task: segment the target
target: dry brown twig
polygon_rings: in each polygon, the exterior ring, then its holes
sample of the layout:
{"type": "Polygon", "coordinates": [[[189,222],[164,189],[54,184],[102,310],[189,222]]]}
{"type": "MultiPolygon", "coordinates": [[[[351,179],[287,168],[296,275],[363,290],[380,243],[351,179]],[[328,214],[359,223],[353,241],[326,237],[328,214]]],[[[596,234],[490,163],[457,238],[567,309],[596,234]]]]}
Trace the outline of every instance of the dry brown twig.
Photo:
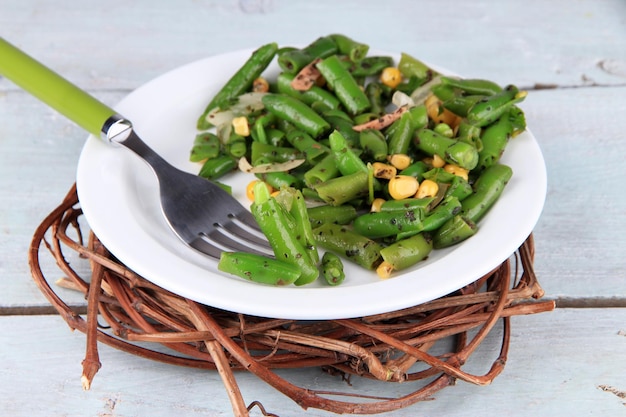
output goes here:
{"type": "Polygon", "coordinates": [[[74,186],[64,200],[37,228],[28,254],[33,277],[43,293],[72,329],[77,329],[87,335],[82,381],[85,388],[89,388],[99,367],[98,341],[133,354],[171,364],[219,371],[236,415],[247,416],[250,408],[257,406],[267,415],[260,402],[254,401],[246,408],[233,371],[248,370],[304,408],[318,408],[338,413],[371,414],[400,409],[420,401],[432,399],[434,394],[458,379],[480,385],[490,384],[505,366],[510,340],[510,316],[552,311],[553,301],[536,301],[544,295],[533,270],[534,246],[531,234],[513,257],[474,283],[448,296],[406,309],[356,319],[309,322],[263,318],[228,312],[199,304],[163,290],[128,269],[109,254],[92,233],[85,243],[77,219],[82,215],[74,186]],[[415,391],[398,398],[368,398],[360,393],[315,391],[299,387],[275,373],[274,369],[314,367],[338,374],[347,381],[354,375],[387,383],[402,382],[415,384],[415,391]],[[86,318],[78,314],[61,299],[43,274],[39,262],[43,247],[49,251],[65,276],[63,285],[84,292],[88,303],[86,318]],[[485,375],[474,375],[462,369],[497,323],[502,323],[500,352],[485,375]],[[65,255],[68,250],[90,260],[92,275],[83,278],[72,268],[65,255]],[[435,355],[428,352],[443,344],[449,348],[446,353],[435,355]],[[147,347],[145,341],[169,348],[168,352],[147,347]],[[97,319],[105,320],[110,330],[99,328],[97,319]]]}

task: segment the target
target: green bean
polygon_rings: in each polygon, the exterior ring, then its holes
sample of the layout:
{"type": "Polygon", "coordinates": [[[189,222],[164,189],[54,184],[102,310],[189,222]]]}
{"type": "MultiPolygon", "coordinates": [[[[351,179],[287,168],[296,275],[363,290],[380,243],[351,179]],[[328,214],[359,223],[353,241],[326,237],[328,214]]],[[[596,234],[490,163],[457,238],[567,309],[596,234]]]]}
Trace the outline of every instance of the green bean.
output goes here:
{"type": "Polygon", "coordinates": [[[491,96],[499,93],[503,90],[499,85],[489,80],[479,79],[466,79],[455,77],[440,76],[440,78],[442,85],[450,86],[461,91],[466,95],[484,95],[491,96]]]}
{"type": "Polygon", "coordinates": [[[238,135],[233,132],[230,136],[228,140],[224,145],[227,154],[231,156],[236,159],[243,157],[247,152],[248,148],[246,139],[242,136],[238,135]]]}
{"type": "Polygon", "coordinates": [[[276,119],[276,115],[269,113],[259,117],[254,121],[253,126],[251,130],[251,135],[255,141],[267,144],[269,143],[266,132],[266,128],[275,123],[276,119]]]}
{"type": "Polygon", "coordinates": [[[448,183],[452,182],[455,177],[458,177],[452,173],[448,172],[442,168],[433,168],[422,174],[423,179],[428,179],[438,183],[448,183]]]}
{"type": "Polygon", "coordinates": [[[411,141],[413,133],[414,132],[411,113],[410,112],[403,113],[398,121],[397,127],[389,140],[388,149],[388,153],[392,155],[395,154],[407,154],[411,141]]]}
{"type": "Polygon", "coordinates": [[[367,166],[359,156],[349,148],[347,142],[341,133],[335,130],[329,136],[330,149],[334,156],[339,170],[342,175],[349,175],[361,171],[367,173],[367,166]]]}
{"type": "Polygon", "coordinates": [[[301,272],[300,277],[295,281],[295,285],[300,285],[312,282],[318,277],[319,273],[317,267],[311,259],[306,248],[301,243],[298,239],[296,230],[292,226],[295,221],[282,205],[275,199],[270,197],[268,189],[263,183],[259,182],[254,188],[254,193],[255,199],[251,207],[251,211],[257,222],[262,232],[264,233],[273,249],[276,259],[281,261],[286,262],[299,268],[301,272]]]}
{"type": "Polygon", "coordinates": [[[394,66],[393,58],[388,56],[369,56],[356,63],[345,61],[343,64],[352,75],[354,77],[370,77],[379,75],[385,68],[394,66]]]}
{"type": "Polygon", "coordinates": [[[396,211],[405,212],[411,210],[421,210],[425,212],[429,211],[429,207],[433,200],[434,199],[429,197],[427,198],[410,198],[399,200],[388,200],[383,203],[380,208],[380,212],[396,211]]]}
{"type": "Polygon", "coordinates": [[[328,36],[335,41],[337,46],[339,54],[347,55],[351,61],[356,62],[363,60],[366,56],[369,50],[369,45],[364,44],[356,41],[342,34],[332,34],[328,36]]]}
{"type": "Polygon", "coordinates": [[[198,174],[200,176],[207,179],[212,180],[219,178],[231,172],[236,169],[237,165],[237,161],[229,156],[223,155],[218,157],[207,160],[203,165],[198,174]]]}
{"type": "Polygon", "coordinates": [[[482,130],[480,127],[470,124],[466,119],[462,119],[458,126],[457,136],[457,140],[468,143],[475,147],[478,152],[482,151],[483,146],[482,141],[480,137],[482,130]]]}
{"type": "Polygon", "coordinates": [[[461,214],[457,214],[438,229],[433,236],[433,245],[435,249],[442,249],[459,243],[467,239],[475,234],[477,230],[476,224],[461,214]]]}
{"type": "Polygon", "coordinates": [[[333,205],[323,205],[321,206],[311,207],[307,209],[310,223],[314,228],[324,223],[333,223],[342,225],[351,223],[357,216],[357,211],[353,206],[349,205],[331,206],[333,205]]]}
{"type": "Polygon", "coordinates": [[[367,196],[369,192],[369,176],[368,172],[359,171],[354,174],[336,177],[322,183],[315,185],[314,188],[322,200],[331,205],[341,205],[349,202],[357,198],[367,196]]]}
{"type": "Polygon", "coordinates": [[[364,129],[359,134],[359,143],[362,150],[367,154],[371,156],[374,161],[385,161],[389,152],[388,151],[388,145],[383,134],[379,130],[371,129],[364,129]]]}
{"type": "Polygon", "coordinates": [[[208,159],[216,158],[220,152],[220,143],[219,138],[215,134],[208,132],[203,132],[197,135],[196,135],[193,146],[191,150],[189,160],[192,162],[199,162],[208,159]]]}
{"type": "Polygon", "coordinates": [[[483,170],[496,163],[499,161],[512,134],[514,129],[511,120],[510,113],[506,112],[494,123],[484,128],[481,136],[481,140],[483,147],[479,154],[478,169],[483,170]]]}
{"type": "Polygon", "coordinates": [[[306,172],[304,174],[305,183],[310,187],[314,187],[319,184],[341,175],[336,163],[334,155],[328,154],[318,163],[312,167],[306,172]]]}
{"type": "Polygon", "coordinates": [[[466,197],[470,196],[473,192],[472,186],[464,178],[455,175],[451,181],[449,186],[445,193],[445,197],[456,197],[460,201],[464,200],[466,197]]]}
{"type": "Polygon", "coordinates": [[[380,82],[373,81],[367,84],[365,88],[365,93],[369,100],[370,104],[371,112],[379,116],[385,113],[386,104],[383,99],[384,95],[384,90],[380,82]]]}
{"type": "Polygon", "coordinates": [[[291,123],[298,128],[316,138],[328,130],[330,127],[329,123],[304,103],[290,96],[269,93],[263,96],[262,101],[267,110],[274,115],[291,123]]]}
{"type": "Polygon", "coordinates": [[[288,204],[283,204],[295,221],[295,226],[296,236],[307,252],[315,265],[319,262],[319,255],[314,237],[313,236],[311,223],[309,219],[305,201],[301,191],[292,187],[282,188],[275,198],[280,202],[287,200],[288,204]]]}
{"type": "Polygon", "coordinates": [[[252,142],[251,147],[251,164],[254,166],[264,163],[284,162],[296,159],[302,159],[304,155],[297,149],[290,147],[281,147],[259,142],[252,142]]]}
{"type": "Polygon", "coordinates": [[[332,130],[336,130],[341,133],[348,143],[351,148],[358,146],[360,140],[360,136],[358,132],[353,129],[354,123],[350,117],[346,115],[346,118],[345,118],[336,112],[327,112],[322,115],[326,121],[330,124],[332,130]]]}
{"type": "Polygon", "coordinates": [[[318,142],[305,132],[298,130],[293,130],[286,135],[287,141],[296,149],[305,155],[307,161],[312,165],[314,165],[323,159],[330,152],[328,148],[318,142]]]}
{"type": "Polygon", "coordinates": [[[322,274],[328,284],[334,286],[341,284],[345,280],[345,275],[343,265],[341,258],[332,252],[325,252],[322,257],[321,266],[322,274]]]}
{"type": "Polygon", "coordinates": [[[423,231],[433,231],[439,228],[455,215],[462,211],[461,203],[458,198],[451,196],[445,198],[423,219],[423,231]]]}
{"type": "Polygon", "coordinates": [[[370,108],[370,103],[367,97],[355,80],[353,76],[341,63],[337,55],[333,55],[326,58],[317,64],[318,69],[324,77],[332,90],[348,112],[352,115],[358,114],[370,108]]]}
{"type": "MultiPolygon", "coordinates": [[[[428,123],[428,119],[427,110],[424,105],[419,105],[410,108],[406,113],[410,114],[410,128],[413,132],[419,129],[426,127],[428,123]]],[[[400,124],[401,118],[390,125],[385,131],[385,135],[388,137],[393,137],[400,124]]]]}
{"type": "Polygon", "coordinates": [[[301,49],[296,49],[286,50],[279,54],[277,61],[281,69],[285,72],[295,74],[299,72],[304,67],[317,58],[324,58],[336,54],[338,50],[336,43],[331,37],[325,36],[317,39],[307,46],[301,49]]]}
{"type": "Polygon", "coordinates": [[[410,165],[406,168],[400,171],[400,175],[412,176],[416,178],[420,181],[423,179],[423,174],[429,170],[431,167],[422,161],[416,161],[410,165]]]}
{"type": "Polygon", "coordinates": [[[468,111],[467,118],[468,122],[477,126],[483,127],[496,121],[499,117],[510,109],[514,105],[524,100],[527,92],[521,91],[514,85],[509,85],[499,93],[479,101],[468,111]]]}
{"type": "Polygon", "coordinates": [[[380,250],[380,254],[384,261],[392,266],[393,270],[402,270],[412,266],[427,258],[433,249],[433,242],[425,234],[420,233],[398,241],[380,250]]]}
{"type": "Polygon", "coordinates": [[[273,172],[259,173],[255,174],[255,176],[273,187],[274,189],[279,190],[286,187],[302,188],[302,182],[299,178],[292,174],[288,172],[279,171],[277,172],[273,172]]]}
{"type": "Polygon", "coordinates": [[[376,241],[369,239],[354,232],[348,227],[330,223],[326,223],[313,229],[313,232],[318,246],[344,257],[367,269],[372,270],[376,268],[380,262],[380,254],[381,246],[376,241]]]}
{"type": "Polygon", "coordinates": [[[409,78],[413,76],[421,80],[426,79],[430,79],[436,72],[431,68],[419,60],[405,53],[401,53],[401,56],[398,64],[398,68],[402,74],[405,78],[409,78]]]}
{"type": "Polygon", "coordinates": [[[320,103],[327,108],[332,109],[337,109],[340,105],[340,101],[330,92],[318,86],[313,86],[309,89],[305,91],[301,91],[294,89],[291,85],[291,83],[295,77],[293,74],[281,73],[277,78],[277,89],[279,93],[288,95],[298,99],[311,107],[314,103],[320,103]]]}
{"type": "Polygon", "coordinates": [[[502,192],[512,175],[512,169],[505,165],[499,164],[495,164],[484,170],[480,175],[474,184],[474,194],[462,200],[463,216],[475,223],[478,223],[500,196],[502,192]]]}
{"type": "Polygon", "coordinates": [[[458,95],[443,101],[442,106],[446,109],[457,115],[462,117],[466,117],[470,109],[477,103],[486,97],[482,95],[460,96],[458,95]]]}
{"type": "Polygon", "coordinates": [[[405,236],[420,233],[423,229],[424,209],[413,209],[402,212],[392,211],[370,212],[357,217],[353,222],[355,232],[372,239],[376,239],[400,235],[405,236]]]}
{"type": "Polygon", "coordinates": [[[280,286],[288,285],[293,283],[300,277],[301,273],[299,267],[282,261],[251,253],[235,252],[222,252],[218,265],[218,270],[235,275],[248,280],[264,284],[280,286]]]}
{"type": "Polygon", "coordinates": [[[207,105],[204,111],[197,121],[197,126],[198,130],[206,130],[213,126],[207,119],[209,112],[217,107],[221,107],[230,100],[237,97],[250,89],[253,81],[261,75],[273,59],[276,54],[278,47],[276,43],[269,43],[257,49],[243,65],[226,83],[207,105]]]}
{"type": "Polygon", "coordinates": [[[474,169],[478,162],[478,153],[475,148],[467,143],[448,138],[429,129],[419,129],[414,137],[414,142],[417,148],[430,155],[438,155],[447,162],[457,165],[468,170],[474,169]]]}

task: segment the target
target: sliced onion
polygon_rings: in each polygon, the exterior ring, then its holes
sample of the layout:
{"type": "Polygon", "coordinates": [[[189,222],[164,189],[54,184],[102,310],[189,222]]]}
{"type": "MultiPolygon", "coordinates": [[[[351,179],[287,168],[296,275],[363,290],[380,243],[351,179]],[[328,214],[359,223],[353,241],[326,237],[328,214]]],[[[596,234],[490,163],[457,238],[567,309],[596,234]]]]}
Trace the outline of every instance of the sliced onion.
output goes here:
{"type": "Polygon", "coordinates": [[[427,98],[431,93],[431,89],[435,86],[441,83],[440,76],[438,75],[426,83],[419,87],[413,91],[410,96],[413,101],[416,105],[420,105],[424,103],[427,98]]]}
{"type": "Polygon", "coordinates": [[[397,107],[401,107],[406,106],[407,108],[411,108],[415,106],[415,102],[414,101],[410,96],[405,93],[401,91],[397,90],[398,91],[395,91],[392,97],[392,103],[397,107]]]}
{"type": "Polygon", "coordinates": [[[282,172],[288,171],[297,167],[304,163],[306,159],[296,159],[280,163],[276,163],[260,164],[256,166],[252,166],[245,157],[241,157],[238,165],[240,170],[247,173],[255,173],[282,172]]]}
{"type": "Polygon", "coordinates": [[[216,107],[209,112],[206,117],[207,121],[216,126],[231,122],[234,117],[245,116],[253,112],[261,110],[264,108],[262,101],[262,97],[268,93],[256,92],[251,92],[249,93],[244,93],[237,98],[237,102],[232,105],[227,109],[223,109],[216,107]]]}

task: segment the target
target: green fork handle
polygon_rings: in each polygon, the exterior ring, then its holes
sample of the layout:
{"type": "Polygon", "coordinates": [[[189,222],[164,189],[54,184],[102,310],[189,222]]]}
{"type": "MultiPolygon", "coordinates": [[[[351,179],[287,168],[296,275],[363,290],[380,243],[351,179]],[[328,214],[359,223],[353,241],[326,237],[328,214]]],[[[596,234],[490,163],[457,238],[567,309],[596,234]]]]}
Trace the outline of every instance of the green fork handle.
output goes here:
{"type": "Polygon", "coordinates": [[[107,121],[116,114],[115,111],[76,86],[8,42],[0,37],[0,74],[11,80],[17,85],[76,123],[90,133],[100,138],[107,121]]]}

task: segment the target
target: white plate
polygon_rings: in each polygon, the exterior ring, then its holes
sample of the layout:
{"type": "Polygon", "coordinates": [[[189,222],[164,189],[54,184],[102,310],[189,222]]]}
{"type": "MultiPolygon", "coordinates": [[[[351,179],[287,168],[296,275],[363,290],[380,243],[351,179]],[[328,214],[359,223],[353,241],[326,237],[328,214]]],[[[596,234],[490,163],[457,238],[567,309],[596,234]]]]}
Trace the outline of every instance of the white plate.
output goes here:
{"type": "MultiPolygon", "coordinates": [[[[546,192],[546,170],[540,149],[532,134],[528,130],[510,142],[502,161],[513,168],[514,175],[497,203],[480,223],[478,233],[470,239],[452,248],[433,251],[428,260],[387,280],[381,280],[372,272],[346,262],[346,280],[338,287],[324,286],[321,282],[302,287],[272,287],[246,281],[217,271],[215,261],[195,252],[180,241],[167,226],[160,209],[157,183],[147,164],[127,150],[108,145],[93,136],[89,137],[80,157],[77,172],[78,195],[88,223],[107,248],[124,264],[150,281],[174,293],[217,308],[265,317],[299,319],[331,319],[357,317],[391,311],[416,305],[445,295],[474,281],[507,259],[528,237],[541,214],[546,192]]],[[[142,86],[119,103],[116,110],[132,121],[140,136],[157,152],[174,165],[190,172],[198,172],[200,166],[187,161],[195,133],[196,120],[212,96],[250,55],[251,49],[203,59],[167,73],[142,86]]],[[[237,173],[223,180],[233,186],[235,196],[248,207],[244,187],[252,178],[251,174],[237,173]]],[[[277,75],[278,69],[274,62],[267,72],[267,76],[277,75]]]]}

